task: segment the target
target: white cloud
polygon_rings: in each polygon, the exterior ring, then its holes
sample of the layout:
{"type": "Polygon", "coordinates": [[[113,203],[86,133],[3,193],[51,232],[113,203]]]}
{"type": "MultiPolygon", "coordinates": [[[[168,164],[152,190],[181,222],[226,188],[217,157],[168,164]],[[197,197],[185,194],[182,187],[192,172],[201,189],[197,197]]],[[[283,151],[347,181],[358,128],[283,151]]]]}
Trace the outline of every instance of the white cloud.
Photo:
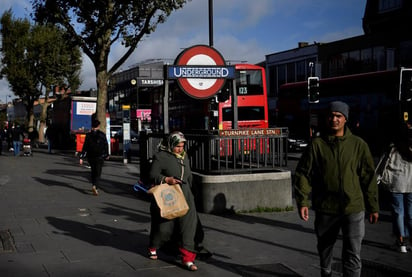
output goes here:
{"type": "Polygon", "coordinates": [[[82,83],[79,90],[83,90],[96,89],[96,78],[94,66],[90,59],[84,54],[82,56],[83,61],[81,73],[81,79],[82,83]]]}

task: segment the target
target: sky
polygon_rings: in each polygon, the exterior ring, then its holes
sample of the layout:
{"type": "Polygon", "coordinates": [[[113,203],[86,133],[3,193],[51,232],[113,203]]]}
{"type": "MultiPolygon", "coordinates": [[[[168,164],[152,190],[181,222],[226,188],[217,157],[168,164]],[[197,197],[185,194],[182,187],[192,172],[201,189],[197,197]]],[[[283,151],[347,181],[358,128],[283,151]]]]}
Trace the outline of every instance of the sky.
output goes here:
{"type": "MultiPolygon", "coordinates": [[[[266,55],[297,48],[299,42],[319,42],[326,43],[356,36],[363,35],[362,20],[367,0],[258,0],[254,1],[246,0],[213,0],[213,45],[227,61],[234,63],[245,61],[252,64],[264,61],[266,55]]],[[[159,25],[154,33],[147,36],[138,45],[137,49],[121,67],[120,71],[125,70],[138,63],[150,59],[169,59],[172,63],[184,48],[199,44],[209,45],[209,0],[192,0],[187,2],[183,8],[173,12],[167,19],[165,23],[159,25]]],[[[2,0],[0,11],[0,17],[7,10],[11,8],[15,18],[30,18],[31,6],[29,0],[2,0]]],[[[95,71],[93,65],[87,56],[83,55],[83,63],[81,77],[82,81],[81,90],[88,90],[96,87],[95,71]]],[[[14,99],[14,93],[10,90],[7,80],[3,79],[0,83],[0,103],[6,102],[6,97],[14,99]]],[[[126,50],[120,45],[114,45],[111,50],[109,58],[109,68],[126,50]]]]}

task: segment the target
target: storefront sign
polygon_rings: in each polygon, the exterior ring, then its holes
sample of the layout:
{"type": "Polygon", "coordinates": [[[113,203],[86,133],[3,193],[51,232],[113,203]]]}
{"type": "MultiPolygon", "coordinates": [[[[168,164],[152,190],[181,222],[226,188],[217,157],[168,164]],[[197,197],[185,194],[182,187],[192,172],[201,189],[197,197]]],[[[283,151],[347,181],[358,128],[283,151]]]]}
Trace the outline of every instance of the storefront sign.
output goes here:
{"type": "Polygon", "coordinates": [[[246,136],[273,135],[279,136],[284,134],[282,128],[273,128],[269,129],[242,129],[224,130],[220,130],[219,132],[219,136],[224,137],[246,136]]]}
{"type": "Polygon", "coordinates": [[[150,87],[159,86],[163,85],[164,81],[163,79],[138,79],[138,85],[142,87],[150,87]]]}

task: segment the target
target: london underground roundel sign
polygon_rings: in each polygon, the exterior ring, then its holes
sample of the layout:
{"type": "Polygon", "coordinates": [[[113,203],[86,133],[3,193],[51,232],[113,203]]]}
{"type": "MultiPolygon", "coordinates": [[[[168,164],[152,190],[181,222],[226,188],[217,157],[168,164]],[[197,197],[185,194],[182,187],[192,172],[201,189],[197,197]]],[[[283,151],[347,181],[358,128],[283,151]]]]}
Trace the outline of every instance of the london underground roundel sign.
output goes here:
{"type": "Polygon", "coordinates": [[[204,99],[209,98],[216,94],[223,86],[227,78],[233,78],[234,74],[234,68],[230,67],[226,67],[224,58],[222,56],[218,51],[211,47],[204,45],[195,45],[183,51],[177,58],[174,66],[168,67],[168,78],[176,78],[179,85],[184,92],[193,98],[204,99]]]}

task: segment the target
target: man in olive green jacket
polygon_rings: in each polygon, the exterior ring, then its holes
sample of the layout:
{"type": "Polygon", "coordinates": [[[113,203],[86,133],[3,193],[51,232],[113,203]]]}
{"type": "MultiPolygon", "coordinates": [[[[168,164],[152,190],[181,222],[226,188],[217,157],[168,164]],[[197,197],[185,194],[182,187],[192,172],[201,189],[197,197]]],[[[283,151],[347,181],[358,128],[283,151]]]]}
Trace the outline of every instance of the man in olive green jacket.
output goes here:
{"type": "Polygon", "coordinates": [[[343,247],[342,255],[343,267],[343,276],[361,276],[361,259],[360,255],[361,245],[365,230],[364,220],[365,216],[365,208],[368,213],[370,223],[376,223],[378,219],[378,190],[375,173],[374,161],[368,146],[364,140],[352,134],[346,126],[350,109],[347,104],[339,101],[330,102],[328,117],[328,134],[313,139],[310,145],[302,156],[296,169],[294,184],[296,201],[300,218],[306,222],[309,218],[309,210],[310,203],[309,198],[311,194],[312,206],[315,211],[315,230],[318,242],[317,247],[320,258],[321,276],[332,276],[331,266],[333,255],[333,248],[340,230],[342,231],[343,247]]]}

